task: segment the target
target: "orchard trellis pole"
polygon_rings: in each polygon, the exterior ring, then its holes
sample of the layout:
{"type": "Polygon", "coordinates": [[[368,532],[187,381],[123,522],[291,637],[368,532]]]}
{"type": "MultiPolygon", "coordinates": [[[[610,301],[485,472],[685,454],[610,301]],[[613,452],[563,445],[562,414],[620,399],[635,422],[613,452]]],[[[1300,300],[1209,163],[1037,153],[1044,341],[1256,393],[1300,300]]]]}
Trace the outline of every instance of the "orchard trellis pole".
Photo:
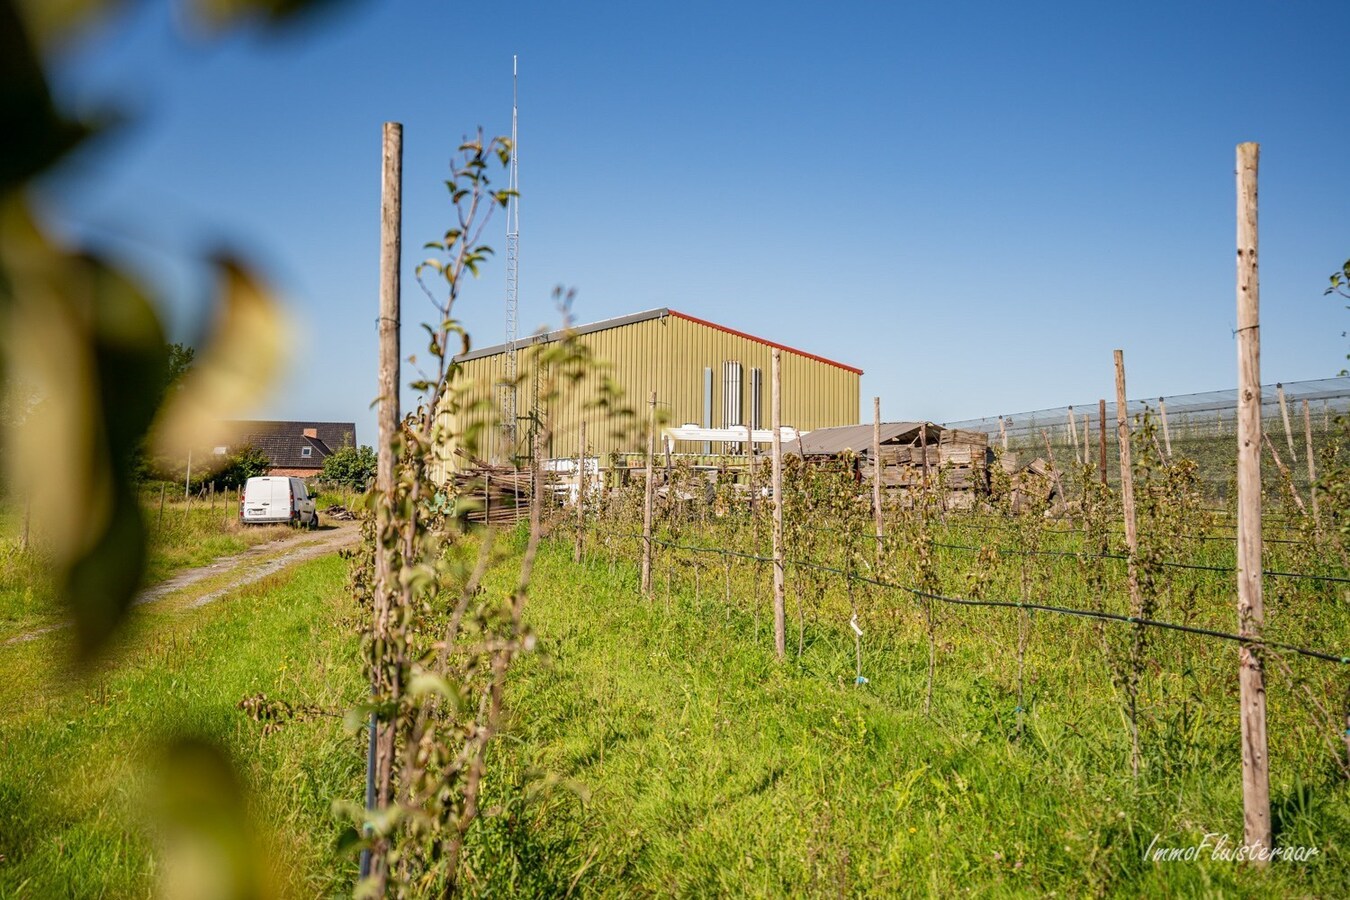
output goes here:
{"type": "Polygon", "coordinates": [[[646,463],[643,518],[643,543],[641,569],[641,591],[644,598],[650,598],[652,571],[652,531],[654,484],[654,470],[657,393],[653,390],[650,394],[648,436],[646,455],[646,463]]]}
{"type": "Polygon", "coordinates": [[[876,540],[876,558],[879,566],[881,559],[884,535],[883,528],[882,493],[881,487],[882,467],[880,448],[880,428],[881,424],[880,397],[876,396],[874,400],[874,416],[872,440],[873,472],[872,498],[876,540]]]}
{"type": "Polygon", "coordinates": [[[1290,455],[1291,466],[1297,462],[1294,440],[1287,405],[1285,392],[1282,383],[1277,383],[1276,386],[1278,403],[1290,455]]]}
{"type": "Polygon", "coordinates": [[[1105,399],[1099,399],[1099,470],[1102,486],[1107,486],[1107,446],[1106,403],[1105,399]]]}
{"type": "MultiPolygon", "coordinates": [[[[1121,492],[1127,551],[1127,573],[1131,614],[1135,619],[1143,616],[1143,602],[1138,573],[1138,537],[1133,483],[1129,424],[1127,414],[1126,385],[1122,350],[1118,349],[1114,350],[1118,452],[1121,477],[1121,492]]],[[[1131,767],[1134,778],[1140,775],[1140,751],[1137,718],[1137,690],[1132,690],[1130,694],[1131,767]]]]}
{"type": "MultiPolygon", "coordinates": [[[[1308,400],[1304,399],[1302,403],[1305,437],[1305,451],[1308,475],[1309,489],[1314,526],[1320,526],[1320,522],[1316,484],[1316,478],[1310,410],[1308,400]]],[[[1350,739],[1350,731],[1346,735],[1350,739]]]]}
{"type": "Polygon", "coordinates": [[[781,429],[782,425],[781,398],[781,351],[775,347],[772,352],[772,389],[771,393],[772,437],[773,545],[774,623],[775,652],[779,660],[785,659],[786,651],[785,572],[783,526],[782,455],[781,429]]]}
{"type": "MultiPolygon", "coordinates": [[[[371,677],[373,694],[380,696],[381,678],[378,648],[387,646],[391,598],[395,583],[389,552],[381,538],[388,523],[395,483],[393,445],[399,418],[400,338],[401,193],[402,183],[402,125],[388,121],[383,127],[379,313],[377,330],[379,338],[379,404],[377,414],[378,441],[376,487],[383,500],[377,507],[376,539],[374,543],[376,581],[373,599],[375,656],[371,677]]],[[[394,723],[378,724],[376,713],[372,713],[369,726],[370,734],[365,807],[372,811],[386,806],[390,799],[394,745],[394,723]]],[[[378,892],[383,892],[382,854],[362,853],[361,879],[374,875],[378,892]]]]}
{"type": "Polygon", "coordinates": [[[1075,413],[1073,407],[1069,406],[1067,411],[1068,429],[1072,447],[1072,457],[1076,463],[1080,455],[1075,413]]]}
{"type": "Polygon", "coordinates": [[[1160,417],[1164,440],[1164,444],[1167,457],[1170,459],[1172,455],[1172,448],[1168,423],[1165,398],[1159,397],[1159,407],[1160,417]]]}
{"type": "Polygon", "coordinates": [[[577,459],[577,484],[576,533],[574,555],[574,561],[578,564],[582,562],[584,554],[586,477],[585,465],[586,461],[586,437],[587,423],[583,420],[580,424],[579,441],[577,459]]]}
{"type": "MultiPolygon", "coordinates": [[[[1251,641],[1260,641],[1263,624],[1262,528],[1260,453],[1262,431],[1259,362],[1258,174],[1259,144],[1244,143],[1237,146],[1237,251],[1238,439],[1237,476],[1238,502],[1237,561],[1239,634],[1251,641]]],[[[1272,844],[1263,658],[1253,643],[1242,643],[1239,649],[1239,675],[1245,846],[1256,853],[1258,866],[1266,862],[1258,857],[1272,844]]]]}

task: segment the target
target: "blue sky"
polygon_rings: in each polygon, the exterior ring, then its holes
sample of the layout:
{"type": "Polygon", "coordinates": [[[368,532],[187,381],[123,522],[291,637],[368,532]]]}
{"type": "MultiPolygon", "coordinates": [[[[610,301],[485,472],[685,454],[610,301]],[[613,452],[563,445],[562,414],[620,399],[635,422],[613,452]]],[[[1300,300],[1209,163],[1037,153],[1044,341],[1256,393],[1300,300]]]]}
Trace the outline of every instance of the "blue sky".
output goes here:
{"type": "MultiPolygon", "coordinates": [[[[862,406],[880,394],[885,417],[951,420],[1113,397],[1112,348],[1124,348],[1133,397],[1225,388],[1234,384],[1234,145],[1261,142],[1262,380],[1296,380],[1333,375],[1343,363],[1348,312],[1321,294],[1327,275],[1350,255],[1350,115],[1349,3],[1248,3],[456,4],[426,0],[356,1],[286,37],[241,33],[216,41],[187,34],[163,3],[153,3],[62,57],[60,91],[77,103],[119,105],[130,121],[45,186],[52,220],[68,231],[115,248],[160,288],[174,336],[189,339],[199,327],[206,287],[192,258],[221,241],[247,251],[279,287],[299,328],[291,370],[258,416],[357,421],[363,443],[374,437],[380,126],[387,119],[405,124],[404,350],[414,353],[429,307],[411,278],[422,246],[450,222],[441,181],[462,134],[510,131],[511,54],[520,55],[522,331],[557,322],[549,294],[557,283],[577,288],[576,318],[583,322],[665,305],[864,368],[862,406]]],[[[502,341],[504,273],[491,266],[458,309],[480,346],[502,341]]]]}

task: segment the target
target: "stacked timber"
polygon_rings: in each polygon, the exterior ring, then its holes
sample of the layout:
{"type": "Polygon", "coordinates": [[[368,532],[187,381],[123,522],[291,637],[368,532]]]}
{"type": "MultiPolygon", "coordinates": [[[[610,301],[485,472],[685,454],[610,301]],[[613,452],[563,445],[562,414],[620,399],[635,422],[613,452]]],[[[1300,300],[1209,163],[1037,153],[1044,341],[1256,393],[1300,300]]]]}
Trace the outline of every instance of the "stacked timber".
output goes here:
{"type": "Polygon", "coordinates": [[[531,489],[531,472],[527,469],[491,465],[475,460],[474,465],[454,473],[451,480],[458,514],[470,522],[503,525],[511,525],[529,518],[531,489]]]}

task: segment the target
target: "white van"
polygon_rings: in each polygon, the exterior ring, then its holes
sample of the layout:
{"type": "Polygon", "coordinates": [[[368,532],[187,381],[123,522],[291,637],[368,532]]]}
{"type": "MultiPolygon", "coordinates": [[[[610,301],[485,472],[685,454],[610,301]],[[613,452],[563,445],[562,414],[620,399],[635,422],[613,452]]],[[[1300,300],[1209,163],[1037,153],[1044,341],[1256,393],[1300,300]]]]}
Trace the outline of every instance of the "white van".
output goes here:
{"type": "Polygon", "coordinates": [[[287,523],[297,527],[307,527],[313,530],[320,527],[316,501],[309,496],[303,479],[294,477],[267,476],[249,478],[242,493],[240,514],[242,524],[268,524],[287,523]]]}

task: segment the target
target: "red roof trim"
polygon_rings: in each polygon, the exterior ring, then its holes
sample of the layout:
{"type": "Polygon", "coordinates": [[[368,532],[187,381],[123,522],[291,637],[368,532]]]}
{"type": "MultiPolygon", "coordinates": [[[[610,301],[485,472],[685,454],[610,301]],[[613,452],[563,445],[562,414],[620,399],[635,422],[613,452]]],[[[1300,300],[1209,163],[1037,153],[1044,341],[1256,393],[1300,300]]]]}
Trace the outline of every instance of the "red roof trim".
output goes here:
{"type": "Polygon", "coordinates": [[[669,314],[676,317],[759,343],[840,368],[858,375],[864,374],[862,369],[847,365],[824,357],[771,341],[734,329],[670,309],[669,314]]]}

